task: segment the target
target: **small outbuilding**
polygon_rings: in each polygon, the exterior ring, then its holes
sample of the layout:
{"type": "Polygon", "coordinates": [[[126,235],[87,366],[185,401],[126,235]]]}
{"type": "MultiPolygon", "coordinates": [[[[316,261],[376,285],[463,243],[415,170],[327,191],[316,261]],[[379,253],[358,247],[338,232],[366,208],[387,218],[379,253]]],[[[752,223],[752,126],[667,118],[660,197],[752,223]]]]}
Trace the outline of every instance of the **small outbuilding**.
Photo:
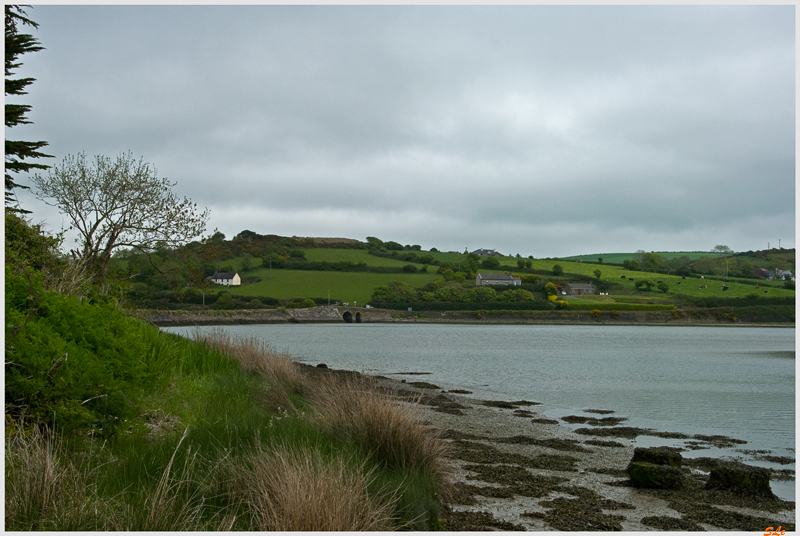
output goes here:
{"type": "Polygon", "coordinates": [[[476,277],[476,286],[501,285],[507,285],[520,286],[522,281],[520,277],[513,276],[509,274],[485,273],[478,273],[476,277]]]}
{"type": "Polygon", "coordinates": [[[592,283],[564,283],[564,290],[567,295],[591,295],[595,293],[595,289],[592,283]]]}
{"type": "Polygon", "coordinates": [[[241,286],[241,279],[238,273],[232,272],[216,272],[211,276],[205,278],[217,284],[229,286],[241,286]]]}

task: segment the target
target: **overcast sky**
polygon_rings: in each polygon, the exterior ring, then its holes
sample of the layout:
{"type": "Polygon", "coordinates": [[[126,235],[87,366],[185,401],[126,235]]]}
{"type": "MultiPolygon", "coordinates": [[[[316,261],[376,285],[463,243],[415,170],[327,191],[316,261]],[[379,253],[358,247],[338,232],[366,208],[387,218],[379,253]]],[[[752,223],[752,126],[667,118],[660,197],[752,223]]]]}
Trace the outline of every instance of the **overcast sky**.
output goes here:
{"type": "MultiPolygon", "coordinates": [[[[740,251],[795,246],[795,6],[370,6],[37,6],[27,10],[40,29],[30,31],[47,50],[24,55],[18,74],[37,78],[26,97],[13,101],[32,105],[31,124],[6,131],[11,139],[46,140],[53,165],[69,154],[114,155],[128,151],[154,164],[160,175],[178,182],[175,191],[212,210],[207,235],[218,229],[230,239],[245,228],[263,234],[364,238],[368,236],[443,250],[492,248],[506,254],[540,257],[635,251],[710,250],[719,243],[740,251]]],[[[69,222],[22,191],[18,201],[56,231],[69,222]]]]}

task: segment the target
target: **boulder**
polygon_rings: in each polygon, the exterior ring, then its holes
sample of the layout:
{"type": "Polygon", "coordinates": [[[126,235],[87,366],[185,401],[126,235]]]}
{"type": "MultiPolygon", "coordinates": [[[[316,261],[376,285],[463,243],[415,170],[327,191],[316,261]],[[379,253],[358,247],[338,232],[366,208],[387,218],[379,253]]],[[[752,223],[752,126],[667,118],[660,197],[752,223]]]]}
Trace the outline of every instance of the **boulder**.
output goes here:
{"type": "Polygon", "coordinates": [[[667,465],[679,468],[682,467],[682,456],[678,450],[670,447],[656,447],[646,448],[636,447],[631,462],[642,462],[660,465],[667,465]]]}
{"type": "Polygon", "coordinates": [[[657,489],[667,489],[671,490],[682,489],[684,486],[684,475],[678,467],[666,464],[657,464],[645,462],[638,462],[631,461],[627,468],[627,472],[634,487],[657,489]]]}
{"type": "Polygon", "coordinates": [[[759,496],[771,498],[775,497],[770,487],[770,475],[768,469],[746,465],[739,462],[728,462],[711,469],[706,489],[731,491],[742,494],[759,496]]]}

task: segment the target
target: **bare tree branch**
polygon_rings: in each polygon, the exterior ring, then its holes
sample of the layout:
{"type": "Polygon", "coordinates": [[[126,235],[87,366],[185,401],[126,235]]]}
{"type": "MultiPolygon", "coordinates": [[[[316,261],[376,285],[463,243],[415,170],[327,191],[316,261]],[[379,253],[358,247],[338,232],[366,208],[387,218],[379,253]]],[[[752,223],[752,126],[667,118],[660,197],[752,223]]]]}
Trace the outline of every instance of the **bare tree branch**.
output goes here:
{"type": "Polygon", "coordinates": [[[47,176],[35,175],[33,180],[38,198],[57,208],[71,219],[74,227],[81,236],[82,248],[76,255],[91,271],[99,283],[104,282],[112,254],[119,247],[134,247],[142,251],[151,251],[161,246],[176,247],[202,234],[208,219],[209,209],[201,211],[187,198],[180,199],[172,190],[176,183],[158,177],[155,167],[141,159],[137,161],[130,152],[121,154],[114,159],[97,155],[90,163],[84,153],[66,156],[60,165],[53,166],[47,176]]]}

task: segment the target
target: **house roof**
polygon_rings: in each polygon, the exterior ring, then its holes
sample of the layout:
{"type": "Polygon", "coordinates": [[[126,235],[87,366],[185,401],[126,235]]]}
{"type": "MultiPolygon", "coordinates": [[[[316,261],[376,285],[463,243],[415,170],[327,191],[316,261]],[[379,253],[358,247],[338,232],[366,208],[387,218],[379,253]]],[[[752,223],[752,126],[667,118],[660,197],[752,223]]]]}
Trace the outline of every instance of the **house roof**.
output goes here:
{"type": "Polygon", "coordinates": [[[217,272],[213,275],[206,278],[209,279],[213,279],[211,280],[222,279],[233,279],[236,274],[236,272],[217,272]]]}
{"type": "Polygon", "coordinates": [[[593,284],[589,283],[565,283],[565,287],[566,286],[572,289],[594,289],[594,288],[593,284]]]}
{"type": "Polygon", "coordinates": [[[520,278],[513,276],[509,274],[501,273],[503,274],[497,273],[479,273],[478,276],[481,279],[504,280],[515,280],[520,278]]]}

